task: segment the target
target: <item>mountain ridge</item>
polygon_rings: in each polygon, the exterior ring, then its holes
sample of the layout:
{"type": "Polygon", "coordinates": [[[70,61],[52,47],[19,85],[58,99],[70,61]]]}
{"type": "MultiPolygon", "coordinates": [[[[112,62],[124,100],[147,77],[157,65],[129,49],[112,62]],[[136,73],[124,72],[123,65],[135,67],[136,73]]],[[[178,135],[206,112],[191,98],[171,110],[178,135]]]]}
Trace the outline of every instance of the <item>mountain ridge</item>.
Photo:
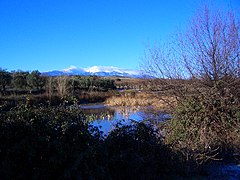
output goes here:
{"type": "Polygon", "coordinates": [[[142,72],[143,71],[138,70],[126,69],[120,68],[113,66],[93,66],[88,68],[84,68],[73,66],[69,66],[71,67],[61,70],[55,70],[41,73],[44,75],[52,76],[71,75],[77,75],[88,76],[92,75],[101,76],[114,76],[125,77],[140,78],[144,76],[142,72]]]}

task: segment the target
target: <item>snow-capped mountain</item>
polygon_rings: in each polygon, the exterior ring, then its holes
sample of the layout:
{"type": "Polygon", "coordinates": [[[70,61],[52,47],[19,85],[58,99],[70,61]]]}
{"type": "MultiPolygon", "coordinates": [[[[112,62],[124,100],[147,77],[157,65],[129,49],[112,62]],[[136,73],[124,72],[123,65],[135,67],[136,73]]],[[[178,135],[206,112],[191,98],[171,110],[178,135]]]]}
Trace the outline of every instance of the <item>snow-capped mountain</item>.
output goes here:
{"type": "Polygon", "coordinates": [[[141,72],[142,71],[136,70],[124,69],[112,66],[93,66],[89,68],[81,68],[74,66],[69,66],[71,67],[61,70],[57,70],[53,71],[45,72],[43,74],[51,76],[70,75],[81,75],[86,76],[90,75],[105,76],[113,76],[130,77],[139,78],[143,76],[141,72]]]}

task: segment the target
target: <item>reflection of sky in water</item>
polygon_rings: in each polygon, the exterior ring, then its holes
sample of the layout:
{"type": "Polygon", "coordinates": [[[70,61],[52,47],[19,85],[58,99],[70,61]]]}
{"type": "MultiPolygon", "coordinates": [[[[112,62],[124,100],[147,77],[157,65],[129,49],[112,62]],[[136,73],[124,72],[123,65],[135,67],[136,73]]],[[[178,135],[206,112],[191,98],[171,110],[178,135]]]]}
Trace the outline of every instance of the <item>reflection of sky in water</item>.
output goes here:
{"type": "MultiPolygon", "coordinates": [[[[130,124],[132,120],[139,121],[143,120],[143,119],[138,111],[136,112],[131,112],[129,110],[126,114],[126,111],[125,113],[120,111],[115,108],[114,109],[114,114],[113,115],[109,114],[105,117],[101,119],[97,119],[92,122],[92,126],[93,125],[100,128],[101,132],[102,130],[104,134],[108,134],[108,132],[112,130],[115,126],[117,123],[121,122],[123,124],[130,124]]],[[[107,107],[106,109],[108,109],[107,107]]],[[[111,107],[110,109],[112,109],[111,107]]],[[[99,110],[101,110],[100,108],[99,110]]],[[[102,110],[104,110],[103,108],[102,110]]]]}
{"type": "Polygon", "coordinates": [[[117,123],[120,122],[123,124],[129,124],[133,121],[137,121],[139,122],[145,120],[152,120],[156,122],[162,121],[171,117],[167,114],[162,113],[158,111],[159,112],[154,112],[150,107],[146,108],[140,108],[120,107],[109,107],[102,105],[97,104],[99,105],[91,105],[81,106],[81,108],[85,114],[89,116],[92,122],[90,123],[94,126],[99,127],[101,131],[105,134],[109,134],[107,133],[112,130],[117,123]]]}

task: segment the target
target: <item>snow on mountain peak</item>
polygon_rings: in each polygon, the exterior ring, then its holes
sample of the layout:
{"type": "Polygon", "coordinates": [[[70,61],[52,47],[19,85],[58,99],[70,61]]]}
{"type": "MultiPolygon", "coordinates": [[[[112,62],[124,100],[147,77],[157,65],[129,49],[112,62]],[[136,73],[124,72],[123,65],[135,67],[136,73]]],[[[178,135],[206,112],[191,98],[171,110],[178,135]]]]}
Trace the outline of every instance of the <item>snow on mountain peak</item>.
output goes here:
{"type": "Polygon", "coordinates": [[[48,74],[52,76],[63,75],[89,75],[106,76],[116,76],[135,77],[141,77],[142,75],[141,71],[137,70],[124,69],[112,66],[94,66],[87,68],[80,68],[72,65],[68,68],[64,69],[60,71],[54,71],[46,72],[46,74],[48,74]]]}
{"type": "Polygon", "coordinates": [[[69,68],[63,69],[63,72],[66,73],[70,73],[77,74],[81,72],[82,73],[86,72],[85,71],[85,69],[76,67],[76,66],[71,65],[69,68]]]}
{"type": "Polygon", "coordinates": [[[71,72],[73,70],[77,69],[77,67],[72,65],[68,68],[62,70],[65,72],[71,72]]]}
{"type": "Polygon", "coordinates": [[[85,71],[91,73],[106,72],[106,73],[113,72],[117,72],[122,73],[122,71],[120,70],[121,69],[113,66],[93,66],[89,68],[85,68],[85,71]]]}

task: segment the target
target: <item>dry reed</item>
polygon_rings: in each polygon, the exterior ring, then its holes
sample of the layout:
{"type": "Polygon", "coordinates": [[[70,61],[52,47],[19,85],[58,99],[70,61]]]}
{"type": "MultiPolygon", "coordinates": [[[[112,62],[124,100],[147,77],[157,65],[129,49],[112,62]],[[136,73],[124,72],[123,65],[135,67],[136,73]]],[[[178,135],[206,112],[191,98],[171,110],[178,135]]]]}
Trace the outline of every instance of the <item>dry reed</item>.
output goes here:
{"type": "Polygon", "coordinates": [[[142,106],[151,106],[157,109],[165,110],[169,110],[174,106],[176,105],[176,100],[174,97],[166,96],[158,96],[154,94],[150,93],[145,93],[142,92],[138,93],[123,93],[117,96],[113,96],[109,98],[105,101],[106,104],[110,106],[129,106],[133,107],[142,106]]]}

